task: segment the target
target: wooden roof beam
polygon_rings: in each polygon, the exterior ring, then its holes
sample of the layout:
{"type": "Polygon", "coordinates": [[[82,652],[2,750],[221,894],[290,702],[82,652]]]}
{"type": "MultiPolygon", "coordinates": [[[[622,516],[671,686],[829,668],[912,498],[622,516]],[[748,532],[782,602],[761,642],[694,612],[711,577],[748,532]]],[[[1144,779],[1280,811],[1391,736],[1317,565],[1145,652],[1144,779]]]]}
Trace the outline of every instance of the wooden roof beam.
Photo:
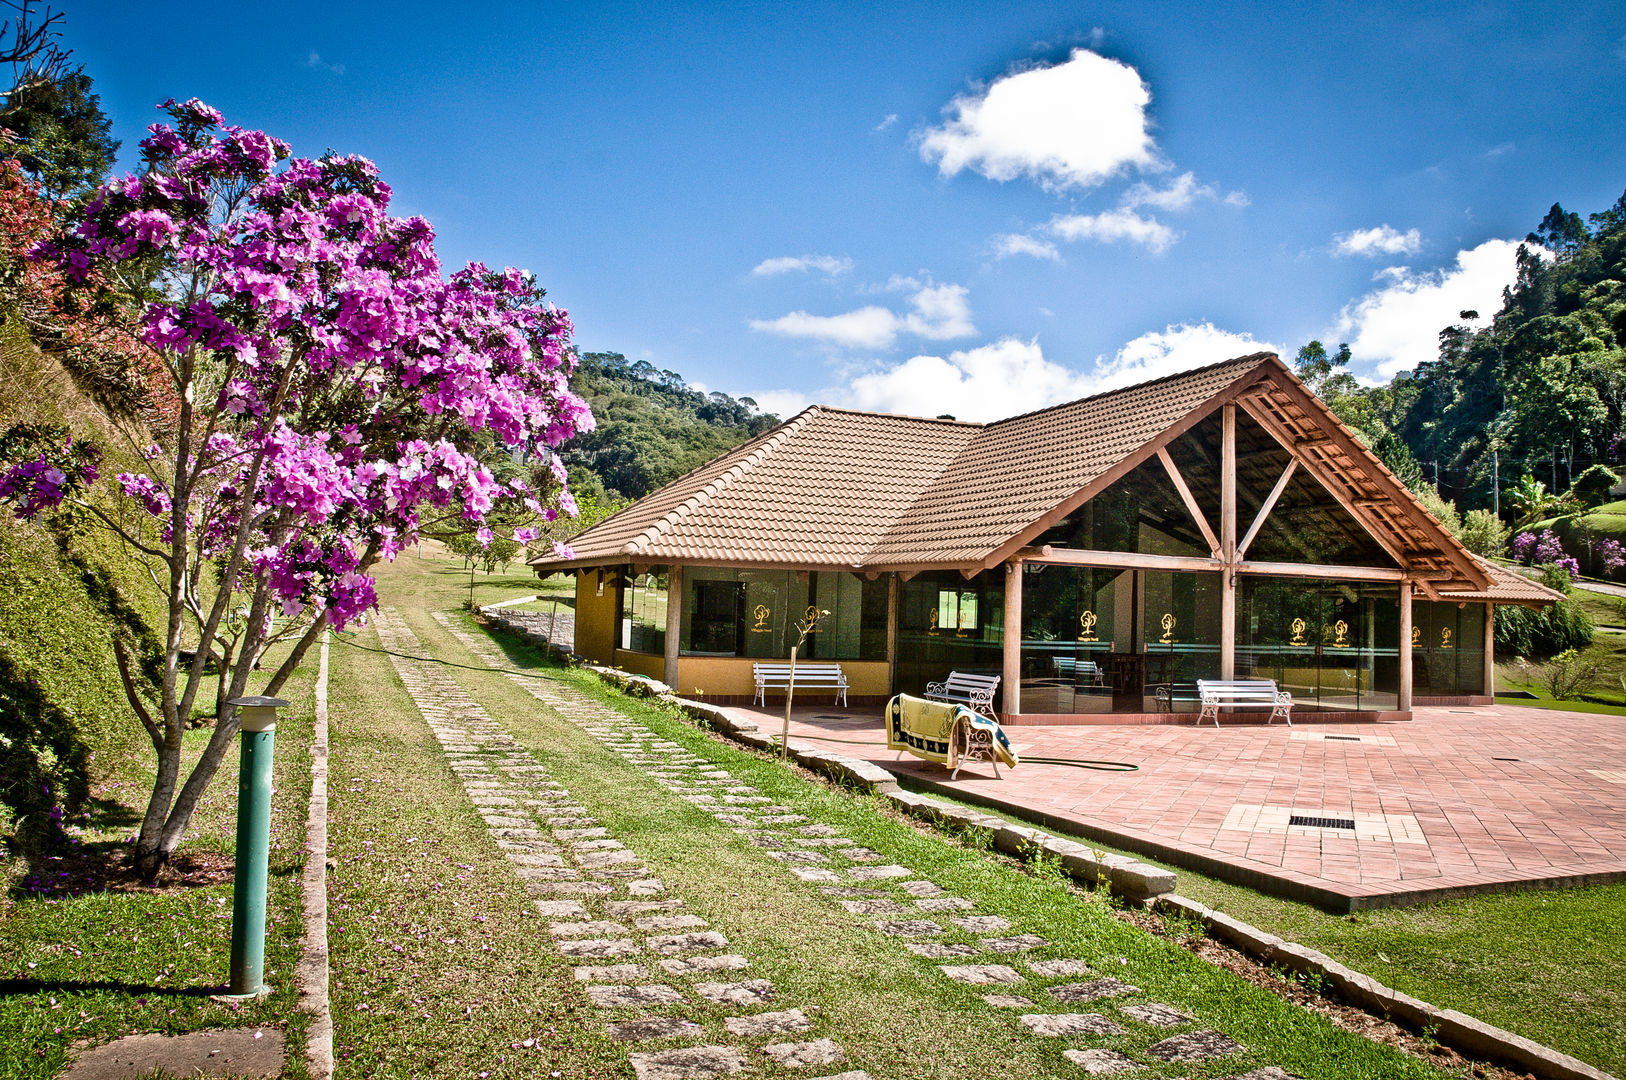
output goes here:
{"type": "Polygon", "coordinates": [[[1219,557],[1220,541],[1210,526],[1181,474],[1167,450],[1166,446],[1160,446],[1156,454],[1208,545],[1213,557],[1219,557]]]}

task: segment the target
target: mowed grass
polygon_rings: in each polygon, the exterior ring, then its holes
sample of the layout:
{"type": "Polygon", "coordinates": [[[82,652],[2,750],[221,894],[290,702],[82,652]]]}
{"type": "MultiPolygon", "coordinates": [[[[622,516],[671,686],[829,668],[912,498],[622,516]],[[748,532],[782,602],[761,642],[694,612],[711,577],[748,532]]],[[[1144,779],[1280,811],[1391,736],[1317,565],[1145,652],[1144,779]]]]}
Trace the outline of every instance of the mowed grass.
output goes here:
{"type": "MultiPolygon", "coordinates": [[[[229,859],[234,853],[239,754],[233,747],[200,804],[177,855],[206,865],[204,883],[162,883],[156,891],[132,886],[117,876],[150,794],[154,764],[150,748],[118,762],[97,785],[91,819],[79,833],[81,855],[66,854],[11,875],[9,893],[0,910],[0,1079],[57,1076],[78,1049],[136,1033],[178,1034],[217,1027],[282,1026],[289,1049],[285,1078],[304,1077],[305,1014],[298,1011],[294,972],[302,930],[300,886],[310,781],[310,754],[315,651],[281,695],[294,703],[277,722],[265,964],[270,996],[241,1006],[217,1004],[208,995],[222,991],[229,977],[232,899],[229,859]],[[86,889],[69,884],[96,875],[102,886],[86,889]]],[[[202,750],[211,731],[199,730],[186,734],[187,770],[202,750]]]]}
{"type": "MultiPolygon", "coordinates": [[[[385,593],[429,653],[457,665],[447,669],[695,912],[705,917],[752,961],[751,977],[770,979],[783,1003],[819,1016],[818,1030],[846,1048],[852,1067],[891,1077],[1077,1074],[1061,1052],[1079,1041],[1032,1037],[1009,1010],[993,1009],[979,997],[993,988],[958,985],[811,885],[803,884],[734,831],[662,787],[468,653],[431,616],[450,607],[439,569],[402,564],[385,580],[385,593]]],[[[348,820],[334,825],[356,870],[342,872],[333,898],[368,918],[391,929],[336,932],[347,968],[336,976],[339,1043],[367,1074],[393,1074],[391,1051],[353,1036],[378,1019],[355,1017],[364,988],[385,981],[395,998],[459,1000],[434,982],[431,939],[456,938],[468,977],[462,985],[499,1036],[470,1023],[458,1051],[467,1067],[501,1076],[538,1050],[513,1046],[551,1026],[556,1046],[568,1037],[577,1055],[570,1074],[612,1064],[627,1050],[603,1045],[602,1022],[541,940],[546,928],[525,910],[525,893],[485,839],[451,772],[436,764],[402,770],[428,732],[417,719],[362,757],[360,744],[343,754],[384,773],[334,766],[337,786],[358,775],[348,820]],[[395,945],[422,952],[417,977],[403,972],[395,945]],[[437,920],[410,924],[412,940],[403,940],[407,912],[437,920]],[[517,994],[522,998],[504,1007],[483,999],[517,994]],[[427,829],[435,841],[432,855],[420,850],[427,829]],[[379,845],[388,844],[390,863],[378,864],[379,845]],[[469,875],[463,881],[447,877],[454,866],[469,875]],[[384,831],[417,836],[410,845],[384,831]]],[[[724,745],[657,707],[614,695],[583,673],[543,667],[533,651],[505,642],[515,662],[603,700],[804,814],[976,902],[979,913],[999,914],[1052,943],[1025,957],[987,956],[973,962],[1012,962],[1071,955],[1142,989],[1122,1002],[1158,1000],[1183,1008],[1242,1042],[1247,1053],[1200,1067],[1154,1067],[1138,1076],[1230,1076],[1262,1064],[1280,1064],[1307,1078],[1440,1076],[1432,1066],[1356,1037],[1115,918],[1110,910],[1051,875],[1029,873],[896,820],[874,800],[809,781],[770,758],[724,745]]],[[[398,1001],[397,1037],[409,1042],[460,1029],[455,1010],[441,1006],[413,1015],[398,1001]]],[[[1097,1042],[1135,1052],[1167,1034],[1125,1020],[1126,1035],[1097,1042]]],[[[1033,1011],[1076,1011],[1047,999],[1037,981],[1013,990],[1034,998],[1033,1011]]],[[[366,710],[394,714],[394,689],[365,697],[366,710]]],[[[686,1011],[716,1034],[722,1011],[694,1005],[686,1011]]],[[[419,1076],[454,1071],[443,1061],[418,1060],[419,1076]]],[[[1104,1003],[1075,1010],[1115,1011],[1104,1003]]]]}

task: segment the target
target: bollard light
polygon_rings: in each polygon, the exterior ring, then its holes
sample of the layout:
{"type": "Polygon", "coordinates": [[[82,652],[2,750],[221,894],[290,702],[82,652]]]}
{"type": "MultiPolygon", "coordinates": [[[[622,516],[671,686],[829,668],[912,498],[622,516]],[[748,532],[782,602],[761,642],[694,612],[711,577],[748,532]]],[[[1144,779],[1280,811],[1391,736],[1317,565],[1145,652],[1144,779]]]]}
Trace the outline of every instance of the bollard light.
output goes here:
{"type": "Polygon", "coordinates": [[[291,704],[277,697],[247,696],[227,702],[238,709],[241,735],[241,747],[229,997],[252,998],[270,992],[263,979],[274,730],[279,710],[291,704]]]}

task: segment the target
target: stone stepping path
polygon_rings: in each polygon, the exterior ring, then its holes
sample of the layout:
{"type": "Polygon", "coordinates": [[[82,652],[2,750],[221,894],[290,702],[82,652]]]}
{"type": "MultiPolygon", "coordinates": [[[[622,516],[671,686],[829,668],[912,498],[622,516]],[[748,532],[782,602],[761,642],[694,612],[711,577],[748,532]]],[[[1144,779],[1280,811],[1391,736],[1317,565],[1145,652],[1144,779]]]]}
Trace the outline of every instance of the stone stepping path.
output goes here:
{"type": "MultiPolygon", "coordinates": [[[[1037,934],[1016,932],[1008,913],[978,913],[972,900],[947,894],[942,887],[846,838],[835,827],[814,821],[651,728],[559,682],[518,673],[490,637],[467,632],[443,612],[434,618],[473,655],[683,800],[708,813],[781,866],[789,879],[829,895],[858,922],[935,965],[945,979],[969,985],[1023,991],[982,995],[992,1007],[1013,1010],[1016,1028],[1038,1037],[1116,1043],[1068,1048],[1064,1055],[1087,1075],[1140,1070],[1160,1064],[1198,1064],[1242,1053],[1244,1048],[1221,1032],[1196,1028],[1194,1018],[1164,1003],[1134,999],[1143,992],[1072,957],[1024,958],[1051,945],[1037,934]],[[1187,1028],[1153,1043],[1139,1060],[1118,1049],[1131,1030],[1187,1028]],[[1114,1006],[1124,1023],[1102,1013],[1036,1010],[1032,993],[1063,1005],[1114,1006]]],[[[696,954],[724,950],[727,941],[714,930],[647,936],[640,945],[634,935],[667,927],[609,899],[603,911],[621,930],[586,939],[606,948],[634,947],[673,957],[659,961],[661,971],[640,978],[745,971],[746,957],[696,954]]],[[[745,1056],[732,1047],[692,1048],[719,1051],[715,1058],[680,1050],[632,1055],[639,1080],[670,1080],[723,1075],[748,1068],[763,1056],[789,1068],[810,1069],[843,1061],[842,1049],[826,1038],[802,1042],[777,1042],[745,1056]]],[[[766,979],[731,982],[696,981],[687,988],[706,1002],[727,1007],[779,1006],[766,979]]],[[[799,1009],[778,1009],[725,1018],[725,1030],[739,1038],[802,1032],[814,1025],[799,1009]]],[[[585,970],[603,972],[605,985],[621,993],[641,983],[614,965],[585,970]]],[[[1276,1067],[1266,1067],[1234,1080],[1297,1080],[1276,1067]]],[[[821,1080],[869,1080],[860,1070],[817,1077],[821,1080]]],[[[600,850],[635,865],[637,857],[622,847],[600,850]]],[[[578,979],[600,981],[578,967],[578,979]]],[[[656,995],[675,988],[657,982],[656,995]]],[[[682,906],[668,900],[663,914],[682,906]]]]}
{"type": "MultiPolygon", "coordinates": [[[[764,1010],[776,995],[769,980],[715,981],[718,976],[749,970],[749,958],[729,953],[727,938],[685,907],[626,845],[612,837],[499,722],[440,666],[410,659],[422,646],[395,610],[388,609],[375,618],[376,630],[398,673],[487,827],[546,921],[553,949],[576,964],[574,974],[592,1005],[606,1013],[609,1037],[631,1044],[709,1039],[705,1016],[722,1009],[721,1029],[729,1038],[696,1045],[635,1050],[628,1059],[638,1080],[696,1080],[747,1071],[757,1062],[802,1070],[844,1062],[847,1054],[834,1040],[784,1041],[784,1035],[810,1033],[817,1023],[798,1008],[764,1010]]],[[[866,1072],[849,1071],[844,1080],[872,1080],[866,1072]]]]}

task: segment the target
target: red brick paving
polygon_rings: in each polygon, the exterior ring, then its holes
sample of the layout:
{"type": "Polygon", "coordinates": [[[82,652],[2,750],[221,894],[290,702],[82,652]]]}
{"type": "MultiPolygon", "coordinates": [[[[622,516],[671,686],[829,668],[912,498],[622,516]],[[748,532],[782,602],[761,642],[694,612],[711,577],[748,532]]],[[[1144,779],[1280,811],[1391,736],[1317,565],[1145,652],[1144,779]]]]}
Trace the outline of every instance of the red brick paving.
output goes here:
{"type": "MultiPolygon", "coordinates": [[[[998,800],[1104,841],[1273,891],[1339,907],[1380,906],[1518,885],[1626,878],[1626,784],[1608,782],[1587,770],[1626,772],[1626,718],[1500,706],[1420,709],[1410,723],[1316,725],[1314,734],[1389,735],[1397,745],[1296,739],[1284,725],[1234,723],[1223,726],[1020,726],[1006,732],[1022,752],[1033,756],[1114,760],[1140,764],[1138,773],[1115,773],[1027,763],[996,781],[986,763],[970,764],[952,784],[943,768],[886,750],[879,716],[856,707],[838,721],[839,708],[796,710],[792,736],[872,761],[975,801],[998,800]],[[1307,836],[1226,830],[1226,816],[1238,803],[1279,807],[1316,814],[1361,812],[1415,816],[1427,844],[1357,839],[1329,831],[1307,836]]],[[[775,733],[781,720],[739,708],[775,733]]]]}

